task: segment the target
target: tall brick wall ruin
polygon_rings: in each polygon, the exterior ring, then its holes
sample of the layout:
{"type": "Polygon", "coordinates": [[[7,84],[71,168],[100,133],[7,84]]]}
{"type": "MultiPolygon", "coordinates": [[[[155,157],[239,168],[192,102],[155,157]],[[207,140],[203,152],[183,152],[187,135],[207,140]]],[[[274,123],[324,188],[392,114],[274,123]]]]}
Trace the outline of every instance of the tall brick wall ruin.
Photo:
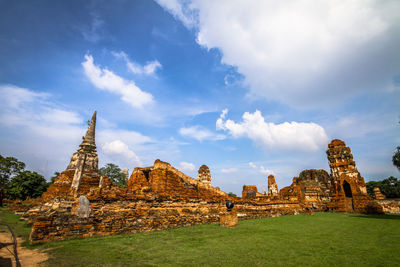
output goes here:
{"type": "Polygon", "coordinates": [[[204,184],[211,185],[211,173],[208,167],[209,166],[203,165],[199,168],[198,173],[198,181],[204,184]]]}
{"type": "Polygon", "coordinates": [[[346,212],[353,212],[362,213],[375,212],[377,213],[382,212],[382,207],[373,200],[367,193],[366,185],[364,179],[357,170],[350,148],[345,145],[345,142],[335,139],[328,146],[327,155],[333,181],[331,188],[332,199],[329,205],[329,209],[333,211],[346,212]]]}
{"type": "Polygon", "coordinates": [[[274,175],[269,175],[268,178],[268,197],[271,199],[275,199],[279,198],[279,192],[278,187],[276,183],[274,175]]]}

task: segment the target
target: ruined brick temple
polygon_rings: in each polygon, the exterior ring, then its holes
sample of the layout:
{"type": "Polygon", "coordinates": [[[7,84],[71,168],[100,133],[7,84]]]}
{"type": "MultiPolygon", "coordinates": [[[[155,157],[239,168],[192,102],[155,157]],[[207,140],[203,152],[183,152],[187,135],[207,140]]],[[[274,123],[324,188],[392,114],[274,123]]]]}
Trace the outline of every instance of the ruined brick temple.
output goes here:
{"type": "MultiPolygon", "coordinates": [[[[100,175],[98,171],[98,159],[95,141],[96,111],[77,151],[73,154],[67,167],[42,196],[39,203],[23,214],[33,226],[30,238],[32,243],[76,237],[101,236],[129,232],[142,232],[181,227],[199,224],[218,222],[221,214],[226,213],[225,200],[231,200],[235,205],[233,210],[240,220],[285,215],[291,215],[316,211],[371,213],[382,213],[383,206],[367,195],[365,182],[356,168],[350,149],[343,141],[333,140],[328,146],[327,154],[331,175],[323,170],[306,170],[300,173],[298,177],[294,177],[292,184],[279,190],[274,176],[270,175],[267,180],[268,192],[259,193],[254,185],[243,186],[242,198],[228,196],[224,191],[212,186],[212,176],[209,168],[205,165],[200,166],[197,179],[187,176],[166,162],[157,159],[152,166],[134,169],[125,188],[113,185],[108,177],[100,175]]],[[[380,199],[384,198],[377,193],[380,199]]]]}

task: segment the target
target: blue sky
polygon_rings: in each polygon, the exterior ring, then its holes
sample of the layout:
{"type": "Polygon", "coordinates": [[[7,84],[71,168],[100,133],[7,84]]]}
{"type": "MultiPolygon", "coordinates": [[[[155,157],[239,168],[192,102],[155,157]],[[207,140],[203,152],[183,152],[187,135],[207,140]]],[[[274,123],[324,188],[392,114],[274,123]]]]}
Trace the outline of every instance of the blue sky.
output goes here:
{"type": "Polygon", "coordinates": [[[156,158],[161,158],[194,178],[201,164],[209,165],[213,177],[212,184],[227,192],[240,193],[243,184],[256,184],[260,192],[267,187],[266,178],[271,172],[275,175],[279,188],[287,186],[302,169],[321,168],[329,171],[325,151],[330,140],[337,138],[344,140],[351,148],[361,175],[369,180],[399,175],[391,163],[391,156],[400,142],[400,17],[398,1],[296,1],[277,3],[273,1],[166,1],[42,1],[0,1],[0,153],[5,156],[13,156],[27,163],[27,167],[49,177],[55,171],[64,170],[87,128],[86,122],[94,111],[98,111],[96,139],[101,167],[110,161],[132,171],[135,166],[151,166],[156,158]]]}

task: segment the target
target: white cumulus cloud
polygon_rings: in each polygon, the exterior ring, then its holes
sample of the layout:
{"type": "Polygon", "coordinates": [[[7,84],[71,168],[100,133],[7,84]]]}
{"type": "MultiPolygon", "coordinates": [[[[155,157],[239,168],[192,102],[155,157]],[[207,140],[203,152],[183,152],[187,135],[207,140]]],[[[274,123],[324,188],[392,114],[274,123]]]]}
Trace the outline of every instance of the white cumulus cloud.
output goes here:
{"type": "Polygon", "coordinates": [[[194,171],[195,169],[195,165],[193,163],[185,162],[180,162],[179,166],[179,170],[180,169],[184,171],[194,171]]]}
{"type": "Polygon", "coordinates": [[[110,142],[106,143],[102,146],[102,149],[105,154],[118,156],[123,157],[125,162],[127,162],[129,166],[134,165],[132,164],[142,165],[142,163],[138,156],[131,150],[129,148],[125,143],[120,140],[115,140],[110,142]]]}
{"type": "Polygon", "coordinates": [[[153,103],[153,97],[150,93],[142,91],[139,87],[137,87],[133,81],[126,80],[107,69],[102,69],[94,64],[93,56],[89,55],[85,55],[85,60],[82,64],[84,71],[86,75],[93,84],[93,85],[102,90],[103,90],[120,95],[122,100],[130,105],[135,108],[142,108],[145,104],[153,103]]]}
{"type": "Polygon", "coordinates": [[[213,141],[225,139],[225,135],[213,133],[213,132],[201,126],[197,125],[189,127],[184,127],[179,130],[179,132],[182,136],[189,137],[195,139],[199,141],[207,140],[211,140],[213,141]]]}
{"type": "Polygon", "coordinates": [[[251,95],[264,97],[300,107],[320,106],[329,102],[341,100],[355,94],[373,90],[383,90],[390,87],[400,68],[400,54],[397,49],[400,45],[400,1],[394,0],[383,1],[377,0],[333,0],[319,1],[309,0],[287,1],[230,0],[208,1],[201,0],[181,1],[162,1],[157,2],[186,25],[192,25],[197,31],[197,42],[208,49],[216,48],[221,51],[223,63],[235,66],[244,77],[245,84],[249,86],[251,95]]]}
{"type": "Polygon", "coordinates": [[[270,122],[266,122],[260,111],[257,110],[253,113],[245,112],[242,117],[242,122],[234,122],[233,120],[225,119],[228,110],[224,110],[219,118],[216,122],[216,126],[218,130],[228,131],[230,135],[235,138],[244,137],[248,137],[258,145],[260,145],[266,148],[279,149],[293,150],[314,151],[326,146],[329,141],[324,129],[320,125],[313,123],[291,122],[286,122],[279,124],[275,124],[270,122]]]}

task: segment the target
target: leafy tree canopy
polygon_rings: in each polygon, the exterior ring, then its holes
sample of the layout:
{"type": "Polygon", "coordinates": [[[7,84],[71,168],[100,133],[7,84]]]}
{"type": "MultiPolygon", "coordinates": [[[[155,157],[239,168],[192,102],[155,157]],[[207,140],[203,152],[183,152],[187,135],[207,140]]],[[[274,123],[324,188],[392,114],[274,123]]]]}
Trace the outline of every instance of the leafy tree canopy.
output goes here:
{"type": "Polygon", "coordinates": [[[127,182],[126,175],[123,173],[122,173],[120,168],[116,165],[112,163],[108,163],[103,167],[99,169],[99,173],[103,175],[108,176],[113,183],[120,186],[125,187],[127,182]]]}
{"type": "Polygon", "coordinates": [[[231,192],[229,192],[228,195],[232,197],[237,197],[237,195],[231,192]]]}
{"type": "Polygon", "coordinates": [[[4,188],[9,182],[11,177],[24,170],[25,166],[25,163],[21,162],[17,159],[13,157],[4,157],[0,154],[0,187],[4,188]]]}
{"type": "Polygon", "coordinates": [[[22,171],[12,178],[12,179],[8,185],[8,195],[10,199],[14,199],[18,198],[19,199],[24,200],[28,197],[33,198],[40,197],[44,191],[46,191],[48,184],[43,176],[35,172],[27,171],[22,171]]]}
{"type": "Polygon", "coordinates": [[[388,198],[400,198],[400,183],[399,179],[392,176],[389,177],[381,181],[371,181],[367,183],[366,182],[368,194],[374,197],[373,188],[377,187],[380,189],[381,193],[385,195],[388,198]]]}

